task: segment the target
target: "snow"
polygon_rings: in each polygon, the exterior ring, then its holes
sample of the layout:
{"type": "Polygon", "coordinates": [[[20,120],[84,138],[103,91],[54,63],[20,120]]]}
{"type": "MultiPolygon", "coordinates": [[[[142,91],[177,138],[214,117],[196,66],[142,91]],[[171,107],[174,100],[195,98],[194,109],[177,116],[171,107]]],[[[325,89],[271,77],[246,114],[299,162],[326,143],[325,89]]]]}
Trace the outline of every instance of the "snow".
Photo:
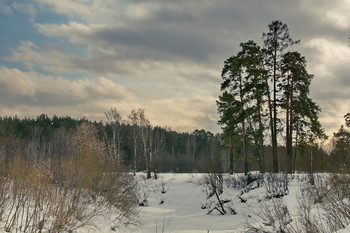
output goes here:
{"type": "Polygon", "coordinates": [[[141,212],[142,226],[137,232],[147,233],[162,232],[163,227],[164,225],[164,232],[191,233],[215,232],[216,233],[232,233],[233,229],[240,230],[243,226],[244,219],[242,215],[240,216],[229,215],[225,216],[217,216],[207,215],[208,210],[204,210],[201,208],[207,198],[199,183],[204,174],[162,174],[157,182],[164,182],[167,189],[166,193],[163,194],[156,189],[149,198],[148,206],[140,208],[141,212]],[[163,200],[164,204],[158,204],[163,200]]]}
{"type": "MultiPolygon", "coordinates": [[[[263,201],[269,203],[269,198],[267,198],[267,190],[265,186],[261,186],[255,185],[255,187],[245,192],[241,189],[232,187],[232,185],[225,181],[224,192],[219,196],[224,200],[229,200],[237,214],[233,215],[221,215],[217,212],[213,211],[211,215],[207,214],[209,209],[203,209],[202,206],[213,206],[215,199],[208,199],[203,181],[206,174],[159,174],[159,179],[145,179],[144,174],[137,174],[139,186],[138,190],[139,202],[147,198],[146,206],[142,206],[138,207],[140,212],[140,225],[138,228],[111,230],[111,224],[107,217],[101,217],[95,220],[96,225],[99,232],[148,233],[239,233],[248,232],[248,223],[255,226],[262,226],[261,210],[263,201]],[[247,201],[242,202],[240,197],[247,201]]],[[[271,200],[280,202],[287,207],[290,214],[292,225],[298,217],[298,202],[302,194],[301,187],[305,184],[306,180],[301,176],[289,178],[289,194],[281,198],[275,198],[271,200]]],[[[77,233],[96,232],[96,229],[80,229],[77,233]]],[[[348,227],[337,232],[338,233],[350,233],[350,225],[348,227]]],[[[266,232],[274,232],[272,228],[264,225],[266,232]]],[[[231,176],[228,174],[224,176],[224,180],[229,180],[231,176]]]]}

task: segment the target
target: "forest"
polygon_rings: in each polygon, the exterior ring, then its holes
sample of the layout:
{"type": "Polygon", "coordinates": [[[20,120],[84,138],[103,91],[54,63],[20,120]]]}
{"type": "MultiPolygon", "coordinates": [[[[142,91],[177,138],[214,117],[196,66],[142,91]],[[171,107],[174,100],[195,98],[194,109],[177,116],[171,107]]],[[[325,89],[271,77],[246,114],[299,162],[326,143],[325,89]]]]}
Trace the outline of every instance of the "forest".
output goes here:
{"type": "MultiPolygon", "coordinates": [[[[212,160],[221,160],[222,172],[244,172],[244,158],[241,147],[236,146],[232,149],[224,143],[223,134],[216,134],[203,130],[196,130],[191,133],[180,133],[165,127],[153,126],[147,121],[144,109],[133,110],[134,122],[122,120],[116,109],[111,108],[106,114],[106,120],[98,122],[89,120],[85,118],[77,119],[68,116],[62,117],[54,116],[50,117],[44,114],[38,116],[34,118],[19,118],[15,116],[0,117],[0,142],[1,148],[0,153],[2,161],[7,161],[19,154],[25,154],[28,160],[34,160],[56,158],[67,156],[69,151],[67,147],[70,143],[74,135],[82,124],[88,124],[96,129],[96,139],[103,142],[106,154],[115,159],[122,165],[132,172],[147,171],[147,166],[151,166],[149,170],[161,172],[207,172],[211,169],[210,165],[212,160]],[[140,122],[139,117],[144,118],[140,122]]],[[[346,171],[350,161],[350,132],[345,124],[331,136],[328,143],[308,145],[295,151],[295,171],[301,171],[328,172],[341,170],[346,171]]],[[[248,162],[250,171],[258,171],[260,167],[259,158],[254,149],[254,145],[248,144],[248,162]]],[[[263,149],[265,154],[264,165],[266,172],[272,171],[272,149],[270,145],[264,145],[263,149]]],[[[286,147],[282,145],[278,147],[280,166],[284,167],[286,156],[286,147]]]]}

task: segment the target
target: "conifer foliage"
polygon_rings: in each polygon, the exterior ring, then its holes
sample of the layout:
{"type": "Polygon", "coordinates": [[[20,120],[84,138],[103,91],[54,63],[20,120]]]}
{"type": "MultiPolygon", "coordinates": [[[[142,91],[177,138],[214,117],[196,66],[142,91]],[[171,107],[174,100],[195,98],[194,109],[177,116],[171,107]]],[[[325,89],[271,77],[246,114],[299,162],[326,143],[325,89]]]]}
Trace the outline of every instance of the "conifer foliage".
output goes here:
{"type": "Polygon", "coordinates": [[[236,142],[236,147],[241,147],[241,153],[244,158],[244,172],[248,173],[248,152],[258,158],[260,170],[264,171],[265,162],[264,142],[272,147],[272,168],[275,173],[282,169],[289,172],[294,170],[296,152],[301,146],[312,145],[315,141],[326,137],[318,119],[320,108],[309,96],[309,89],[313,76],[307,72],[305,59],[299,52],[285,51],[300,42],[291,38],[287,25],[279,21],[273,21],[269,26],[269,32],[263,33],[264,45],[262,49],[253,40],[240,44],[240,50],[236,55],[232,56],[225,61],[222,75],[221,94],[217,102],[220,119],[219,123],[222,127],[226,140],[226,144],[233,149],[233,145],[228,139],[239,135],[240,141],[236,142]],[[286,147],[286,158],[285,167],[281,167],[282,163],[279,159],[278,148],[281,144],[286,147]]]}

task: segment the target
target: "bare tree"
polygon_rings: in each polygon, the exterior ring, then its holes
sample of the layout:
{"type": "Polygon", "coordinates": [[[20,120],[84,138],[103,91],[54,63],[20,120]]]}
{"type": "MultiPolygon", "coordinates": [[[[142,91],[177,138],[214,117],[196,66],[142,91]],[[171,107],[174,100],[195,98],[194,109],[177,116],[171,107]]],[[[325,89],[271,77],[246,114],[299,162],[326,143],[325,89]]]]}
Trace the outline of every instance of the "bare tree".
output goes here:
{"type": "Polygon", "coordinates": [[[147,175],[147,179],[151,178],[151,174],[152,156],[152,147],[151,149],[152,141],[152,134],[153,128],[150,124],[149,120],[145,117],[144,109],[139,109],[138,113],[139,127],[139,131],[140,139],[142,143],[143,153],[145,159],[147,175]]]}
{"type": "Polygon", "coordinates": [[[159,154],[164,147],[165,137],[165,132],[160,127],[156,127],[153,129],[152,138],[152,142],[151,146],[153,153],[152,152],[153,158],[151,156],[152,161],[151,161],[153,172],[154,170],[154,178],[157,179],[157,164],[155,164],[156,157],[160,155],[159,154]]]}
{"type": "Polygon", "coordinates": [[[134,154],[133,159],[133,164],[134,176],[136,175],[137,167],[137,143],[139,139],[138,128],[139,128],[138,111],[137,112],[134,108],[128,116],[129,122],[129,123],[132,127],[132,131],[133,149],[134,154]]]}
{"type": "Polygon", "coordinates": [[[105,112],[105,114],[107,119],[107,123],[111,128],[112,134],[112,138],[113,139],[109,140],[106,132],[104,132],[105,134],[106,140],[109,145],[110,149],[111,147],[111,152],[114,158],[117,162],[119,165],[121,161],[121,148],[122,132],[121,134],[122,128],[122,119],[121,115],[117,112],[116,108],[111,108],[109,111],[105,112]]]}

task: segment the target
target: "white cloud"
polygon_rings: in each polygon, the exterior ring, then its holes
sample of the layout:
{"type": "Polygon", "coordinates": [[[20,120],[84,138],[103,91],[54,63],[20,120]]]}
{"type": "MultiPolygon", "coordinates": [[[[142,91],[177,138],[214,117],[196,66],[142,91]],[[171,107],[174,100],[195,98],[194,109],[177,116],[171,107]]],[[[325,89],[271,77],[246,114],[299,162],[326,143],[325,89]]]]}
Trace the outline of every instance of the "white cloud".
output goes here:
{"type": "Polygon", "coordinates": [[[81,23],[75,22],[70,22],[67,24],[36,24],[38,31],[42,34],[46,36],[53,37],[66,37],[72,41],[73,42],[80,42],[80,39],[84,38],[85,36],[89,36],[92,30],[91,27],[81,23]]]}
{"type": "Polygon", "coordinates": [[[32,72],[24,72],[17,69],[10,69],[2,66],[0,69],[1,77],[0,75],[1,91],[1,99],[6,100],[1,103],[4,105],[9,105],[13,104],[17,105],[48,106],[71,106],[85,104],[107,100],[112,100],[117,102],[126,99],[132,99],[133,95],[124,88],[108,79],[101,77],[94,81],[86,78],[85,79],[69,80],[62,77],[56,77],[48,76],[32,72]],[[41,99],[40,97],[47,97],[41,99]]]}
{"type": "MultiPolygon", "coordinates": [[[[319,22],[318,24],[324,27],[332,27],[335,29],[344,30],[348,30],[350,25],[349,24],[350,17],[348,13],[350,9],[350,0],[337,0],[333,1],[323,0],[315,0],[313,1],[300,1],[300,8],[308,12],[311,17],[319,22]]],[[[331,29],[323,28],[326,30],[330,30],[331,29]]],[[[305,22],[308,23],[310,22],[305,22]]]]}
{"type": "Polygon", "coordinates": [[[318,62],[323,65],[331,67],[333,66],[349,64],[350,62],[350,48],[346,41],[341,42],[327,39],[328,38],[315,38],[306,43],[306,46],[308,46],[316,52],[318,53],[318,62]]]}
{"type": "Polygon", "coordinates": [[[88,15],[92,13],[91,5],[86,1],[82,0],[77,0],[73,1],[67,0],[62,0],[58,1],[52,0],[37,0],[35,1],[44,5],[48,5],[52,7],[58,13],[74,16],[84,16],[88,15]]]}
{"type": "Polygon", "coordinates": [[[60,1],[52,0],[36,0],[34,1],[43,6],[48,6],[55,12],[66,16],[72,20],[76,20],[83,21],[89,23],[95,23],[99,24],[102,23],[107,24],[111,24],[114,22],[119,23],[112,19],[118,19],[120,14],[124,14],[124,6],[127,1],[121,0],[84,0],[58,0],[60,1]]]}
{"type": "Polygon", "coordinates": [[[292,38],[301,39],[302,46],[294,48],[306,56],[308,67],[315,76],[311,93],[324,110],[321,120],[331,128],[331,115],[336,113],[328,106],[339,106],[339,111],[345,111],[343,104],[349,83],[347,74],[350,55],[348,44],[350,0],[343,0],[279,1],[270,0],[264,1],[251,0],[223,1],[219,4],[214,1],[201,1],[201,5],[194,1],[183,0],[175,1],[162,1],[75,0],[35,0],[42,8],[37,9],[51,10],[68,18],[68,22],[46,23],[42,21],[35,23],[35,29],[46,39],[45,43],[37,41],[24,41],[16,48],[12,48],[12,53],[6,61],[24,64],[29,71],[43,71],[61,76],[61,78],[16,70],[6,70],[18,76],[12,80],[0,79],[6,87],[13,89],[18,81],[20,89],[14,93],[12,101],[19,104],[11,108],[9,104],[2,108],[10,112],[17,107],[27,111],[36,108],[40,113],[58,108],[66,114],[77,114],[80,110],[84,115],[96,118],[104,111],[115,106],[125,115],[133,108],[145,108],[154,124],[166,125],[183,130],[197,128],[217,128],[216,122],[217,118],[215,100],[219,94],[220,82],[220,73],[225,59],[236,52],[240,43],[252,38],[261,45],[261,35],[272,20],[278,19],[288,24],[292,38]],[[77,74],[90,78],[69,81],[65,74],[77,74]],[[330,92],[330,88],[343,90],[330,92]],[[29,97],[26,102],[20,96],[29,97]],[[29,103],[33,108],[26,106],[22,103],[29,103]],[[119,95],[115,95],[114,90],[118,90],[119,95]]]}
{"type": "Polygon", "coordinates": [[[138,3],[136,4],[131,4],[126,7],[126,15],[131,19],[142,20],[152,16],[153,11],[158,8],[156,4],[151,5],[146,3],[138,3]]]}
{"type": "MultiPolygon", "coordinates": [[[[123,115],[125,119],[132,109],[145,108],[148,117],[154,125],[167,126],[180,131],[191,131],[197,128],[203,128],[217,130],[216,123],[215,98],[199,98],[201,97],[184,98],[145,99],[105,77],[101,77],[94,81],[89,79],[69,80],[62,77],[56,77],[48,76],[32,72],[24,72],[17,69],[11,69],[1,66],[0,71],[0,99],[5,100],[0,103],[0,115],[36,116],[43,113],[51,115],[68,115],[79,118],[85,116],[92,120],[104,120],[104,112],[112,107],[116,107],[119,112],[123,115]]],[[[147,90],[151,92],[155,90],[147,90]]]]}

